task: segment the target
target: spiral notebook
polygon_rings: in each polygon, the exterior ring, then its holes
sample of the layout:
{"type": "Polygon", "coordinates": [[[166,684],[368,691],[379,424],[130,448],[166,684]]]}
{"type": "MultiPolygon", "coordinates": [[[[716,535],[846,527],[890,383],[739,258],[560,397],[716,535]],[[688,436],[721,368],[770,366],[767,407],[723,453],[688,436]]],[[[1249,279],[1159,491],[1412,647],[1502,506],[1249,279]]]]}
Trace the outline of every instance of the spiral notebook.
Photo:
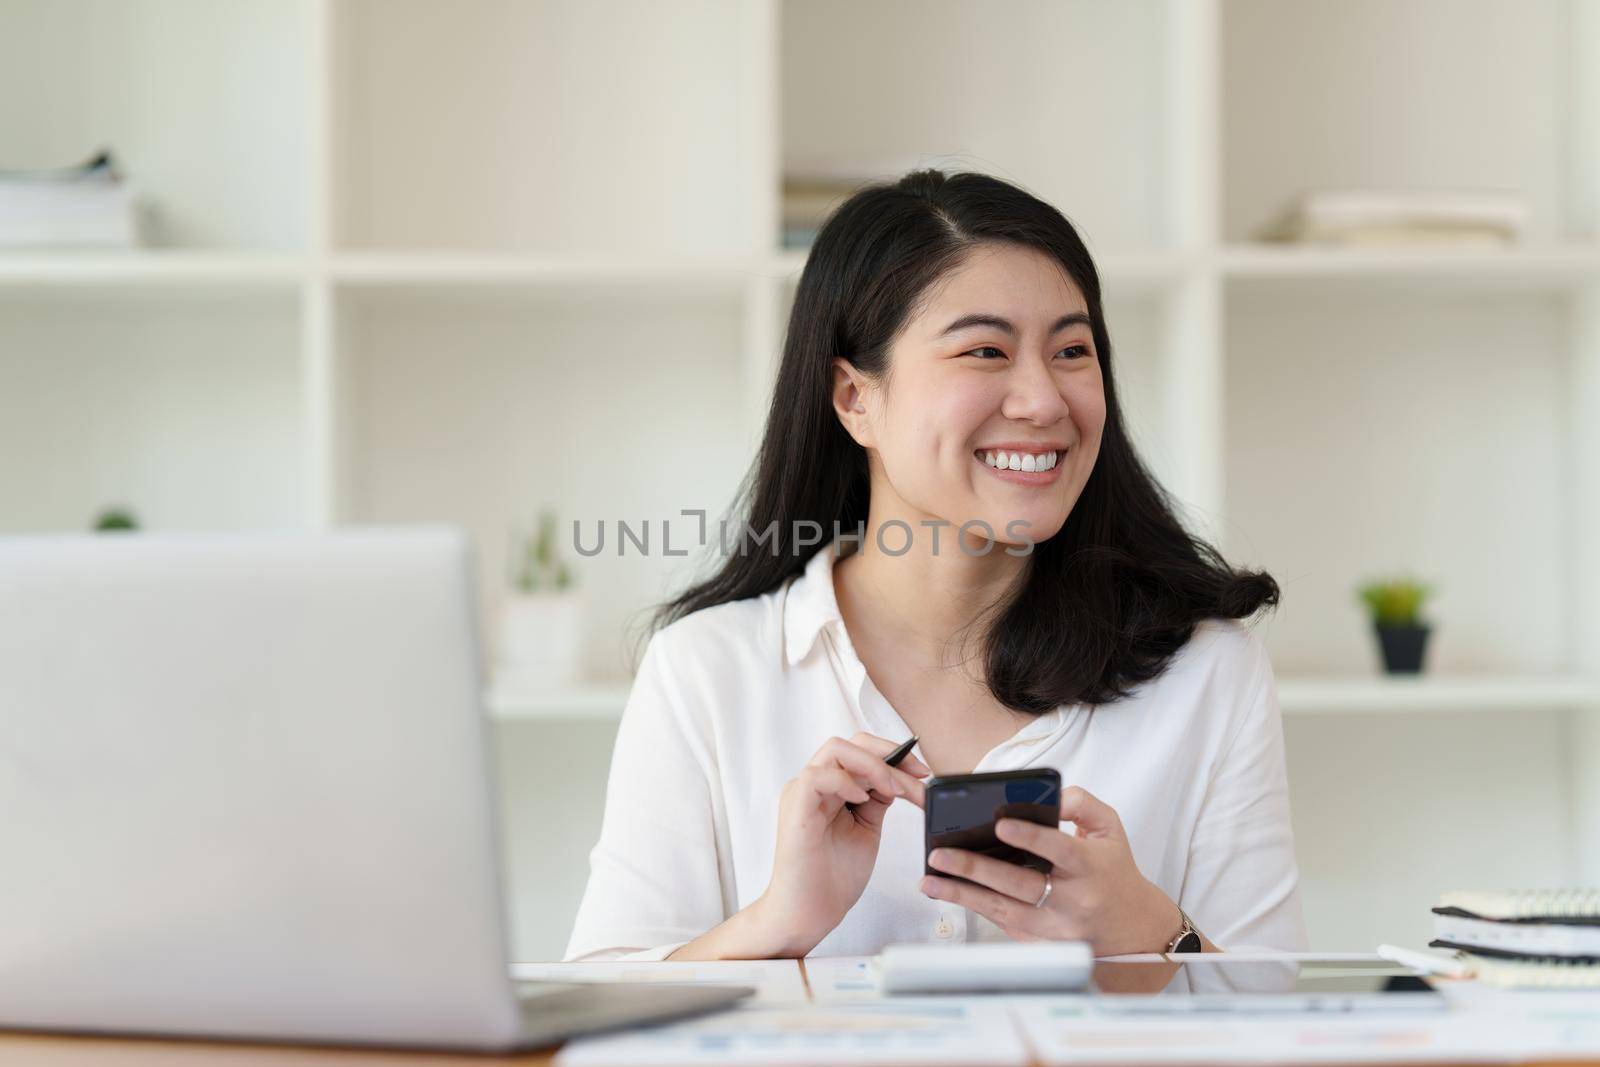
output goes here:
{"type": "Polygon", "coordinates": [[[1454,892],[1444,894],[1434,912],[1435,937],[1430,946],[1455,950],[1474,966],[1478,980],[1491,984],[1524,988],[1600,988],[1600,888],[1487,892],[1454,892]]]}

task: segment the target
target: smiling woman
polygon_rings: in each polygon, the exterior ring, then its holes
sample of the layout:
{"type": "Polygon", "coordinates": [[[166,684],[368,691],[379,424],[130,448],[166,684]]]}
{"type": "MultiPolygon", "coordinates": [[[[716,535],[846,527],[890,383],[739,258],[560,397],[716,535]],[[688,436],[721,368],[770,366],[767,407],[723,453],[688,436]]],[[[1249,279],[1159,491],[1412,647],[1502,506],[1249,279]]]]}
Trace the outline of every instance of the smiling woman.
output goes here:
{"type": "Polygon", "coordinates": [[[858,191],[822,228],[799,283],[762,448],[744,488],[743,535],[709,577],[663,606],[619,729],[601,835],[567,956],[685,959],[870,952],[897,940],[1080,938],[1102,953],[1245,945],[1304,947],[1275,682],[1260,640],[1239,621],[1278,601],[1270,576],[1235,570],[1183,527],[1125,433],[1097,273],[1082,240],[1057,209],[992,176],[925,171],[858,191]],[[953,849],[935,850],[927,864],[953,877],[923,876],[922,777],[1048,765],[1062,773],[1061,829],[999,819],[998,836],[1049,861],[1044,872],[953,849]],[[897,769],[882,757],[912,734],[921,740],[897,769]]]}

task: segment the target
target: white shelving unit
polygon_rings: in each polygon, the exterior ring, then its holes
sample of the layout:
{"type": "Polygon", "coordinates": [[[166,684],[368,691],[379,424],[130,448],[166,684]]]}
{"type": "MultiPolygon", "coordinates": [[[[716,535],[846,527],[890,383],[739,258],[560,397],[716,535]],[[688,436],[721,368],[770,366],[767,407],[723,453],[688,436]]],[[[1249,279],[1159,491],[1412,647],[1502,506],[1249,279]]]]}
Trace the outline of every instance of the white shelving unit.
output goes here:
{"type": "MultiPolygon", "coordinates": [[[[1285,715],[1422,714],[1498,713],[1512,707],[1527,713],[1571,711],[1600,705],[1600,684],[1575,676],[1466,676],[1449,677],[1383,678],[1298,677],[1285,680],[1278,688],[1280,706],[1285,715]]],[[[604,683],[521,692],[491,688],[488,699],[489,710],[502,721],[549,721],[572,720],[618,722],[629,693],[628,685],[604,683]]]]}
{"type": "MultiPolygon", "coordinates": [[[[1600,0],[1019,0],[1003,20],[960,0],[461,0],[0,0],[0,167],[65,161],[108,143],[158,207],[157,247],[129,255],[0,255],[0,532],[82,528],[101,504],[128,503],[154,528],[322,527],[346,523],[453,520],[476,535],[484,632],[494,634],[510,525],[545,502],[586,523],[675,519],[684,508],[724,509],[753,452],[803,253],[777,247],[779,188],[786,165],[907,159],[988,170],[1027,185],[1079,224],[1102,272],[1109,326],[1136,441],[1194,523],[1238,562],[1267,567],[1284,586],[1284,607],[1263,626],[1281,682],[1314,941],[1350,948],[1371,928],[1420,939],[1433,892],[1465,881],[1600,881],[1600,231],[1600,0]],[[1535,211],[1527,245],[1504,249],[1284,249],[1251,243],[1253,229],[1301,187],[1334,185],[1510,187],[1526,191],[1535,211]],[[1411,566],[1439,584],[1432,676],[1414,683],[1383,679],[1351,589],[1368,574],[1411,566]],[[1499,835],[1479,852],[1395,815],[1399,807],[1499,835]],[[1372,864],[1405,868],[1382,891],[1372,864]]],[[[605,743],[623,700],[640,613],[686,577],[693,561],[606,557],[576,560],[589,600],[585,686],[554,696],[491,695],[512,751],[537,761],[559,743],[591,756],[554,765],[546,792],[510,789],[513,835],[523,808],[566,803],[566,831],[517,862],[560,855],[559,871],[518,869],[522,956],[554,954],[579,889],[605,743]]]]}

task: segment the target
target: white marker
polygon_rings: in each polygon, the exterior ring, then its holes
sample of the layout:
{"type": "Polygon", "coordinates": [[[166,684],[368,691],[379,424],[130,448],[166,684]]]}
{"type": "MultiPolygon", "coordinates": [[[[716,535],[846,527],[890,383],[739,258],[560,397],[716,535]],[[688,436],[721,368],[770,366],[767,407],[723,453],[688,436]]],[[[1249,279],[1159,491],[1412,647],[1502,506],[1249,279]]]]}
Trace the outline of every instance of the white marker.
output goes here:
{"type": "Polygon", "coordinates": [[[1426,974],[1455,978],[1470,978],[1475,973],[1470,964],[1438,953],[1413,950],[1382,943],[1376,950],[1377,955],[1401,965],[1426,974]]]}

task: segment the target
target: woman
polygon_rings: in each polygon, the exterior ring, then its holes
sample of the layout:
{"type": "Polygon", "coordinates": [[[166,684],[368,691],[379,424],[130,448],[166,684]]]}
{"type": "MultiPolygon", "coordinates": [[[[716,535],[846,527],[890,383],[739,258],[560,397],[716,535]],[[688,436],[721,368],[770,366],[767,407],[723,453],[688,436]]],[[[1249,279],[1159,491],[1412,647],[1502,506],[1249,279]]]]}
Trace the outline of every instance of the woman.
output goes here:
{"type": "Polygon", "coordinates": [[[1097,271],[1076,231],[1056,209],[993,177],[925,171],[857,192],[823,226],[800,279],[762,448],[745,489],[746,515],[717,572],[663,607],[620,724],[601,833],[566,958],[700,959],[872,954],[889,942],[1082,938],[1107,955],[1200,946],[1304,948],[1275,678],[1258,637],[1238,623],[1278,600],[1269,575],[1237,571],[1185,531],[1130,445],[1118,403],[1097,271]],[[922,804],[923,776],[1049,766],[1062,773],[1061,819],[1073,832],[1002,819],[998,836],[1052,861],[1048,874],[954,849],[936,851],[924,876],[922,804]],[[914,734],[913,754],[893,770],[882,757],[914,734]]]}

